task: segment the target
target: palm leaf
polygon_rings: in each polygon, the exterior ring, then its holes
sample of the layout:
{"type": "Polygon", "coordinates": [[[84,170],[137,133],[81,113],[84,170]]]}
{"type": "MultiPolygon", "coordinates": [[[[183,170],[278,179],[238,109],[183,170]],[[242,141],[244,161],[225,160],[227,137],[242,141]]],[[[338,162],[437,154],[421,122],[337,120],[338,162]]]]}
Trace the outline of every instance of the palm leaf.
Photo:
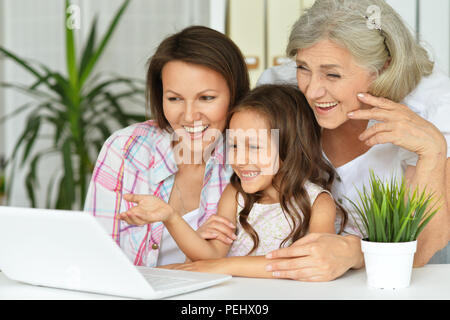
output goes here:
{"type": "Polygon", "coordinates": [[[89,76],[92,70],[103,52],[111,37],[119,21],[125,10],[129,4],[129,0],[126,0],[119,9],[116,14],[108,28],[106,33],[103,38],[99,46],[92,56],[88,60],[84,69],[80,75],[79,83],[81,88],[84,83],[89,76]]]}
{"type": "MultiPolygon", "coordinates": [[[[144,115],[128,113],[122,105],[125,100],[130,101],[137,96],[145,98],[144,81],[120,76],[109,77],[102,81],[99,74],[91,73],[104,51],[130,0],[125,0],[116,13],[98,47],[96,46],[97,16],[93,20],[87,41],[82,51],[80,60],[77,64],[75,32],[67,27],[65,31],[65,38],[67,76],[40,63],[24,59],[6,49],[0,47],[0,53],[17,63],[34,77],[32,85],[0,83],[2,87],[15,90],[33,98],[33,102],[22,105],[6,116],[0,119],[0,123],[26,111],[28,111],[25,128],[20,134],[8,163],[10,173],[7,186],[7,196],[10,197],[17,165],[28,166],[25,182],[26,192],[33,207],[37,204],[36,189],[39,185],[38,164],[45,156],[42,151],[35,149],[36,141],[50,138],[53,143],[51,152],[60,155],[63,170],[62,174],[55,171],[47,188],[49,194],[55,188],[56,197],[47,194],[46,205],[61,209],[70,209],[75,205],[82,209],[87,186],[87,182],[103,141],[107,139],[115,129],[109,125],[111,120],[113,124],[127,125],[136,121],[144,121],[144,115]],[[43,125],[50,125],[53,131],[48,135],[42,135],[41,130],[43,125]],[[126,90],[118,93],[114,85],[125,85],[126,90]],[[19,159],[19,151],[23,151],[19,159]]],[[[66,0],[65,18],[70,1],[66,0]]]]}
{"type": "MultiPolygon", "coordinates": [[[[70,5],[70,1],[66,0],[66,4],[65,8],[66,18],[64,22],[66,33],[66,53],[67,71],[71,85],[74,90],[78,90],[78,72],[76,64],[76,48],[73,29],[68,27],[66,24],[66,22],[70,16],[70,12],[68,10],[70,5]]],[[[76,99],[75,95],[72,95],[71,99],[76,99]]],[[[74,101],[76,100],[71,100],[74,101]]]]}
{"type": "Polygon", "coordinates": [[[4,48],[0,46],[0,52],[4,54],[7,57],[13,60],[40,80],[45,82],[45,77],[39,73],[36,69],[32,67],[30,63],[16,55],[4,48]]]}
{"type": "Polygon", "coordinates": [[[89,61],[92,57],[94,53],[95,41],[96,37],[97,23],[98,17],[97,14],[94,18],[88,40],[82,54],[82,56],[79,67],[79,73],[82,74],[85,70],[87,66],[89,61]]]}

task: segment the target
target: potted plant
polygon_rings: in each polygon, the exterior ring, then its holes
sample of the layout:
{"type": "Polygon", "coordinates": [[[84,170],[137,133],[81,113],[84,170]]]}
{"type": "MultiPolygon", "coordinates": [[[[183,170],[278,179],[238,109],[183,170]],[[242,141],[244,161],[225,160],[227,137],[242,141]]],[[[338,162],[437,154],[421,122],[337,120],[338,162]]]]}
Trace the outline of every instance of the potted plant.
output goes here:
{"type": "Polygon", "coordinates": [[[19,107],[12,113],[0,119],[0,123],[23,112],[28,110],[25,127],[17,140],[15,148],[7,160],[9,169],[8,174],[7,195],[11,188],[15,169],[18,165],[27,167],[25,185],[28,197],[33,207],[37,206],[35,190],[43,186],[39,184],[38,166],[46,157],[58,155],[63,171],[55,170],[47,186],[47,197],[46,206],[61,209],[82,208],[89,181],[97,156],[104,141],[119,127],[124,127],[136,122],[145,121],[144,108],[142,114],[132,114],[123,104],[133,100],[144,107],[145,84],[143,80],[112,76],[105,77],[93,72],[130,1],[125,0],[116,13],[100,42],[97,42],[97,17],[93,21],[87,41],[80,53],[76,48],[75,31],[66,22],[70,17],[70,1],[66,0],[65,11],[65,47],[67,70],[65,75],[42,64],[29,61],[0,46],[0,54],[12,60],[34,77],[32,85],[26,85],[0,82],[0,87],[12,88],[33,97],[33,101],[19,107]],[[51,148],[36,151],[35,142],[41,139],[51,139],[51,148]],[[55,197],[51,199],[53,187],[57,188],[55,197]],[[50,132],[42,130],[44,126],[52,128],[50,132]]]}
{"type": "Polygon", "coordinates": [[[362,192],[358,189],[359,199],[358,203],[349,200],[356,213],[355,220],[360,231],[364,238],[361,241],[361,247],[364,255],[368,286],[379,288],[403,288],[409,286],[410,282],[414,256],[416,249],[418,236],[437,211],[433,202],[433,195],[425,191],[419,192],[417,188],[412,192],[406,185],[403,177],[401,182],[392,177],[389,182],[384,182],[371,171],[369,184],[370,190],[364,186],[362,192]]]}

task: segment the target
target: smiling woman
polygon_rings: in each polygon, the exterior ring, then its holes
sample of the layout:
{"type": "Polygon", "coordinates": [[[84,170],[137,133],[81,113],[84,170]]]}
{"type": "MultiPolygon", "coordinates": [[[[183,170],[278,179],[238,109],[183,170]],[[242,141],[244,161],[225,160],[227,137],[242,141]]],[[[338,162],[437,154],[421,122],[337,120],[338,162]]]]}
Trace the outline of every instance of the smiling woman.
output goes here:
{"type": "Polygon", "coordinates": [[[148,210],[162,216],[174,213],[195,230],[209,217],[215,214],[220,196],[228,183],[232,172],[231,168],[225,165],[224,144],[218,137],[225,128],[227,113],[249,90],[249,79],[243,56],[235,44],[225,35],[206,27],[192,26],[164,39],[150,59],[147,74],[147,99],[153,120],[133,125],[115,132],[105,143],[99,155],[87,196],[85,210],[95,215],[126,254],[137,265],[153,266],[184,261],[185,257],[162,223],[151,223],[141,211],[142,206],[133,206],[144,202],[149,205],[148,210]],[[199,162],[191,162],[199,153],[199,162]]]}
{"type": "Polygon", "coordinates": [[[297,51],[296,57],[298,85],[300,89],[306,96],[320,125],[329,129],[335,129],[348,119],[347,113],[362,107],[362,103],[357,98],[357,93],[362,92],[367,92],[372,82],[376,78],[376,74],[358,65],[352,55],[344,48],[329,40],[325,40],[319,42],[308,48],[297,51]]]}
{"type": "Polygon", "coordinates": [[[203,152],[214,140],[219,138],[225,127],[227,113],[230,102],[230,93],[225,79],[221,74],[207,67],[175,60],[167,63],[162,70],[163,98],[163,110],[164,116],[171,128],[176,134],[180,145],[181,155],[177,151],[174,156],[180,156],[178,163],[193,164],[200,164],[203,159],[203,152]],[[189,82],[184,81],[189,78],[189,82]]]}
{"type": "MultiPolygon", "coordinates": [[[[264,71],[258,84],[287,82],[295,71],[298,87],[305,95],[322,129],[322,145],[324,153],[336,169],[339,178],[335,182],[332,189],[334,196],[342,201],[343,205],[350,208],[347,198],[354,201],[358,198],[356,188],[361,189],[369,180],[370,168],[382,179],[388,179],[393,174],[399,177],[404,176],[410,188],[427,189],[434,192],[441,208],[420,236],[414,262],[416,267],[426,264],[436,252],[446,246],[450,238],[450,213],[447,207],[450,187],[450,126],[449,112],[450,100],[450,80],[435,68],[424,48],[416,41],[397,13],[384,0],[316,0],[314,4],[293,26],[286,53],[296,61],[264,71]],[[380,24],[375,27],[368,23],[369,8],[378,8],[380,24]]],[[[335,236],[309,235],[288,248],[273,252],[270,257],[286,259],[269,267],[282,277],[295,278],[322,273],[323,279],[333,279],[352,268],[361,268],[364,264],[358,238],[353,235],[335,236]],[[305,249],[316,248],[313,253],[305,255],[305,249]],[[316,266],[306,270],[305,264],[316,266]]],[[[356,229],[352,233],[359,235],[356,229]]]]}

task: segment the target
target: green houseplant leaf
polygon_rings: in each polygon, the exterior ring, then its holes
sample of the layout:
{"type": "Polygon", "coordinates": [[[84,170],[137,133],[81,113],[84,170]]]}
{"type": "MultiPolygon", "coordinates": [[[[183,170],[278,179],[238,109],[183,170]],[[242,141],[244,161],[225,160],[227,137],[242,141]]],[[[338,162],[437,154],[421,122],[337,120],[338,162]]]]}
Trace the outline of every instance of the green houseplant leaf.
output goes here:
{"type": "MultiPolygon", "coordinates": [[[[144,107],[142,115],[129,113],[124,106],[125,102],[133,101],[145,106],[145,83],[141,80],[118,76],[106,78],[94,73],[95,67],[105,50],[125,11],[131,0],[125,0],[115,14],[105,33],[97,45],[97,16],[93,20],[87,41],[84,46],[76,46],[76,30],[72,30],[65,25],[66,75],[60,73],[41,63],[32,62],[0,46],[0,52],[26,71],[34,78],[31,85],[0,83],[0,86],[19,91],[31,97],[32,101],[21,106],[0,120],[0,124],[22,113],[27,113],[25,128],[19,136],[15,147],[7,162],[10,172],[7,187],[7,194],[12,188],[13,177],[18,165],[27,169],[25,183],[27,194],[32,206],[36,206],[36,189],[42,187],[39,182],[38,165],[49,156],[59,157],[63,172],[54,172],[46,188],[47,192],[46,206],[61,209],[82,209],[90,175],[94,167],[96,158],[103,143],[117,127],[121,127],[145,120],[144,107]],[[36,141],[48,140],[51,146],[45,150],[36,150],[36,141]],[[77,47],[83,47],[79,61],[77,57],[77,47]],[[43,131],[42,127],[51,127],[50,133],[43,131]],[[119,92],[117,86],[125,88],[119,92]],[[52,199],[52,191],[57,191],[52,199]]],[[[65,13],[66,19],[70,2],[66,0],[65,13]]]]}
{"type": "Polygon", "coordinates": [[[348,199],[354,210],[349,211],[355,213],[355,221],[361,220],[361,223],[357,223],[359,229],[366,238],[367,241],[376,242],[407,242],[416,240],[420,233],[438,210],[433,208],[436,204],[432,194],[428,194],[425,188],[420,194],[417,188],[412,192],[406,185],[404,177],[399,184],[393,176],[389,182],[385,182],[380,179],[371,170],[369,183],[370,187],[370,191],[363,185],[363,191],[357,190],[359,197],[358,204],[348,199]]]}

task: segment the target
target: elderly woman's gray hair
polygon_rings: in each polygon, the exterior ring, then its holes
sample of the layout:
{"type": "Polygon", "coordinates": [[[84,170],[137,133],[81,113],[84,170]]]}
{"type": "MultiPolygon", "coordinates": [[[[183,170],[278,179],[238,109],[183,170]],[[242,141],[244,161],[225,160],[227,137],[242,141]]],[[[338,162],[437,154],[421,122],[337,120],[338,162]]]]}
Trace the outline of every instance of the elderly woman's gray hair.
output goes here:
{"type": "Polygon", "coordinates": [[[426,51],[415,39],[413,35],[397,13],[383,0],[316,0],[313,6],[304,13],[294,25],[291,32],[287,49],[288,56],[295,57],[297,50],[308,48],[320,41],[327,39],[349,50],[358,65],[377,73],[378,77],[374,80],[369,89],[370,94],[385,97],[398,103],[415,88],[423,76],[431,74],[434,64],[430,59],[426,51]]]}

